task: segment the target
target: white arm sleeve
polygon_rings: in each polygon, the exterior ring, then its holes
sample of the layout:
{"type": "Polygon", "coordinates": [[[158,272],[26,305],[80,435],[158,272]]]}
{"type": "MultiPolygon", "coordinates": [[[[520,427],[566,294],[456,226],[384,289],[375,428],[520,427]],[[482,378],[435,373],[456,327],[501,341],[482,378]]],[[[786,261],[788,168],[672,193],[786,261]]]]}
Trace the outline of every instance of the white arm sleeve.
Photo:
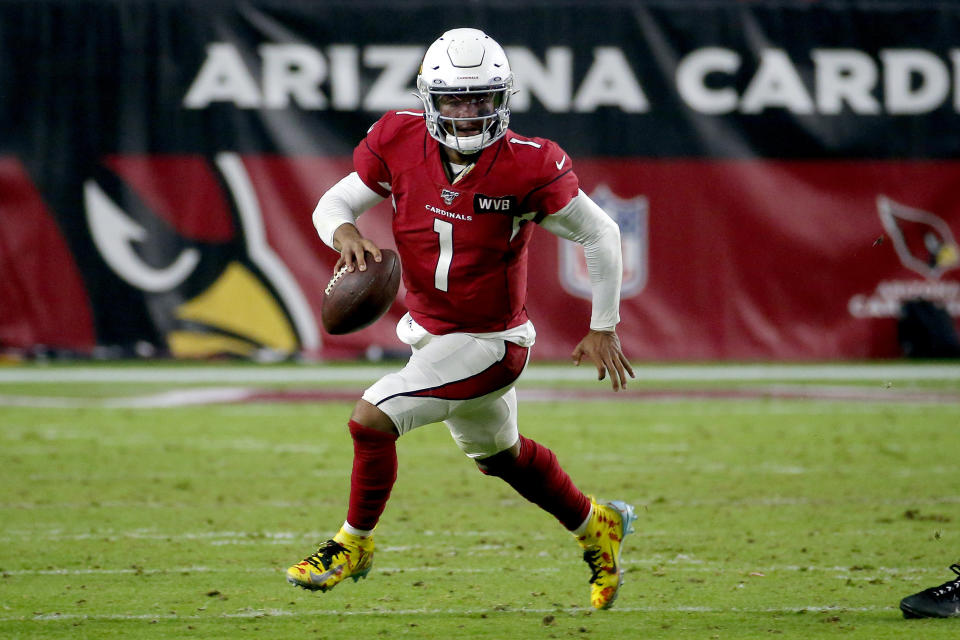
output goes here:
{"type": "Polygon", "coordinates": [[[364,212],[385,199],[364,184],[356,172],[351,172],[328,190],[324,194],[320,199],[312,215],[313,223],[322,241],[333,249],[333,235],[337,228],[345,223],[355,224],[357,218],[364,212]]]}
{"type": "Polygon", "coordinates": [[[547,216],[539,223],[542,227],[561,238],[578,243],[583,246],[592,292],[592,312],[590,326],[591,330],[606,331],[613,330],[620,319],[619,312],[620,289],[622,278],[622,258],[619,226],[580,189],[577,196],[556,213],[547,216]]]}

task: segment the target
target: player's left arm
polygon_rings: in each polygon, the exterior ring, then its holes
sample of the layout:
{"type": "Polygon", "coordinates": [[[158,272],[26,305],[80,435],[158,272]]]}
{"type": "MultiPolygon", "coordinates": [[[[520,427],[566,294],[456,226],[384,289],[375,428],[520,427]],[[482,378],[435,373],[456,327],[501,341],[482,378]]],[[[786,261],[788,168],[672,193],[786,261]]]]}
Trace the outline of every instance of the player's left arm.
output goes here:
{"type": "Polygon", "coordinates": [[[578,193],[560,210],[543,218],[540,225],[557,236],[577,243],[583,246],[592,293],[592,311],[589,331],[572,352],[573,361],[578,366],[585,356],[597,366],[598,380],[603,380],[609,371],[613,391],[626,387],[627,375],[635,377],[632,367],[622,350],[616,327],[620,319],[619,312],[620,291],[622,276],[622,257],[619,226],[583,191],[578,189],[578,193]]]}

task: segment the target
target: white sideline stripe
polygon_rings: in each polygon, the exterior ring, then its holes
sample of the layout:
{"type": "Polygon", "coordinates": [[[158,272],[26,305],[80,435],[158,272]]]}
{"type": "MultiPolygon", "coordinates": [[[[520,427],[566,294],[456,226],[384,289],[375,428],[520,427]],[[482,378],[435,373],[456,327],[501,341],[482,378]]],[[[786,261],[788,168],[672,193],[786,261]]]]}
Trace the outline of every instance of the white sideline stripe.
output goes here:
{"type": "MultiPolygon", "coordinates": [[[[40,366],[13,366],[0,369],[0,382],[7,383],[125,383],[180,383],[355,382],[372,381],[399,368],[399,364],[374,366],[352,367],[313,365],[296,366],[200,367],[189,366],[165,368],[150,366],[115,367],[111,366],[47,368],[40,366]]],[[[634,366],[638,381],[763,381],[854,380],[877,381],[908,380],[960,380],[960,365],[944,364],[896,364],[854,365],[839,363],[826,365],[666,365],[634,366]]],[[[531,365],[523,374],[521,381],[596,381],[596,370],[589,366],[571,366],[531,365]]]]}
{"type": "MultiPolygon", "coordinates": [[[[647,403],[686,401],[697,402],[736,402],[763,399],[773,399],[777,401],[840,402],[866,403],[872,401],[920,405],[935,403],[960,407],[960,396],[954,392],[906,392],[860,386],[786,385],[781,384],[747,388],[742,387],[720,390],[715,394],[699,389],[656,391],[640,397],[624,394],[623,401],[642,400],[647,403]]],[[[276,401],[283,401],[283,391],[272,392],[268,389],[237,387],[178,389],[143,395],[93,398],[0,394],[0,406],[53,409],[97,408],[102,409],[131,408],[135,409],[174,408],[188,406],[237,403],[256,399],[259,394],[275,395],[276,401]]],[[[579,402],[608,402],[613,399],[609,393],[565,398],[562,389],[520,389],[517,396],[524,401],[554,402],[569,399],[579,402]]],[[[315,403],[327,402],[323,392],[332,390],[317,389],[317,396],[308,401],[315,403]]],[[[288,401],[297,402],[299,397],[291,394],[288,401]]]]}
{"type": "MultiPolygon", "coordinates": [[[[415,609],[325,610],[295,611],[283,609],[268,609],[246,610],[215,615],[143,614],[68,614],[54,613],[20,617],[14,616],[0,617],[0,622],[8,622],[94,620],[209,620],[221,618],[315,617],[457,615],[468,616],[483,614],[568,614],[594,612],[594,609],[585,607],[507,608],[451,608],[439,609],[421,608],[415,609]]],[[[684,606],[670,607],[614,607],[607,615],[615,615],[619,612],[624,613],[743,613],[764,614],[815,613],[834,613],[855,612],[859,613],[893,611],[893,606],[846,607],[833,605],[815,605],[806,604],[797,606],[760,608],[684,606]]]]}
{"type": "Polygon", "coordinates": [[[239,402],[248,398],[255,393],[255,389],[239,388],[214,388],[174,390],[147,395],[128,397],[94,398],[51,397],[45,396],[17,396],[6,394],[0,394],[0,406],[10,406],[42,408],[164,408],[221,403],[239,402]]]}
{"type": "MultiPolygon", "coordinates": [[[[306,445],[299,443],[269,443],[249,438],[243,439],[239,438],[224,442],[196,440],[183,441],[184,449],[204,451],[232,451],[286,453],[292,453],[308,455],[322,455],[329,452],[329,447],[325,445],[306,445]]],[[[104,447],[149,447],[158,441],[154,438],[139,436],[133,436],[126,438],[101,438],[96,441],[98,445],[104,447]]],[[[51,430],[43,433],[41,437],[44,443],[73,440],[89,440],[95,436],[89,433],[59,432],[51,430]]],[[[46,445],[17,446],[17,455],[50,455],[46,445]]],[[[332,473],[319,475],[334,475],[341,471],[337,470],[332,473]]],[[[5,440],[10,441],[14,438],[0,436],[5,440]]],[[[349,475],[349,466],[345,472],[349,475]]]]}

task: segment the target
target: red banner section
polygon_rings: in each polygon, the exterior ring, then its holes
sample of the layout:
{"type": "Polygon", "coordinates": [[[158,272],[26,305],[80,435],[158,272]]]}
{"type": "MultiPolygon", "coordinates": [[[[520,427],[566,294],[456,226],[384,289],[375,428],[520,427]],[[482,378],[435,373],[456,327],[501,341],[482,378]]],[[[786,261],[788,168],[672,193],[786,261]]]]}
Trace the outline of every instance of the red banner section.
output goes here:
{"type": "MultiPolygon", "coordinates": [[[[622,332],[626,347],[635,358],[724,359],[800,359],[894,357],[900,354],[896,338],[896,320],[902,300],[918,297],[933,298],[960,316],[960,274],[956,239],[960,233],[960,206],[954,194],[960,170],[957,162],[868,162],[670,161],[618,160],[577,163],[583,187],[590,194],[608,187],[618,201],[645,197],[626,209],[647,209],[647,245],[647,256],[625,259],[645,263],[648,274],[643,289],[625,287],[622,332]]],[[[563,322],[549,322],[548,301],[534,289],[533,312],[543,333],[559,330],[563,322]]],[[[632,252],[625,239],[625,254],[632,252]]],[[[550,349],[551,358],[562,354],[550,349]]]]}
{"type": "MultiPolygon", "coordinates": [[[[575,166],[583,187],[621,226],[625,274],[619,333],[628,354],[636,360],[846,359],[899,356],[895,322],[904,300],[926,297],[960,316],[960,206],[953,191],[960,180],[960,162],[580,159],[575,166]]],[[[181,357],[301,352],[309,357],[342,358],[406,352],[392,330],[403,311],[402,295],[387,317],[355,335],[324,335],[318,319],[322,293],[337,256],[317,239],[310,217],[318,196],[351,169],[349,158],[246,156],[223,152],[210,159],[194,156],[109,156],[95,177],[83,182],[85,219],[77,221],[48,211],[21,165],[11,157],[1,159],[0,244],[0,347],[28,350],[39,344],[88,352],[96,345],[149,343],[156,352],[181,357]],[[149,316],[156,334],[138,335],[136,322],[125,335],[125,316],[149,316]]],[[[539,333],[534,359],[565,359],[586,330],[589,317],[589,285],[580,249],[541,230],[533,238],[528,309],[539,333]]],[[[382,246],[391,247],[389,202],[385,202],[360,218],[360,228],[382,246]]]]}
{"type": "Polygon", "coordinates": [[[90,305],[82,277],[65,237],[18,160],[10,157],[0,157],[0,283],[0,347],[9,346],[27,349],[42,345],[71,349],[90,350],[95,340],[90,305]]]}

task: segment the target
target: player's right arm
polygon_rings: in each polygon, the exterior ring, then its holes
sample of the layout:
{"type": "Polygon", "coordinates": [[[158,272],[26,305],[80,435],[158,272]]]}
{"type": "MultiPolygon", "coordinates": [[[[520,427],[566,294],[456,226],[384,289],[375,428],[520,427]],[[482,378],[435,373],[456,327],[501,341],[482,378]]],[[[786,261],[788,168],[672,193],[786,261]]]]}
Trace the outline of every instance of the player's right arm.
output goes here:
{"type": "Polygon", "coordinates": [[[620,232],[615,222],[581,190],[564,208],[542,219],[541,225],[556,236],[579,243],[583,248],[592,290],[592,312],[589,332],[576,347],[572,355],[575,364],[579,365],[584,356],[596,365],[600,381],[609,373],[613,390],[617,391],[626,387],[627,375],[634,377],[633,369],[623,352],[615,329],[619,321],[619,303],[622,268],[620,232]]]}
{"type": "Polygon", "coordinates": [[[361,271],[366,269],[364,254],[369,251],[379,263],[381,259],[380,249],[371,241],[363,237],[356,225],[357,216],[384,200],[391,192],[392,177],[386,158],[385,150],[393,147],[398,128],[404,123],[423,121],[419,115],[415,120],[398,117],[399,113],[389,112],[368,129],[367,133],[354,150],[353,158],[355,170],[327,191],[321,199],[313,215],[313,221],[322,240],[329,246],[340,253],[336,269],[346,265],[351,272],[357,266],[361,271]]]}
{"type": "Polygon", "coordinates": [[[362,236],[356,225],[358,216],[377,204],[385,198],[367,187],[356,172],[352,172],[328,190],[320,199],[312,215],[314,225],[322,241],[341,254],[335,266],[335,270],[346,264],[349,271],[353,271],[356,265],[363,272],[366,268],[364,253],[369,251],[378,263],[381,259],[380,249],[370,240],[362,236]]]}

